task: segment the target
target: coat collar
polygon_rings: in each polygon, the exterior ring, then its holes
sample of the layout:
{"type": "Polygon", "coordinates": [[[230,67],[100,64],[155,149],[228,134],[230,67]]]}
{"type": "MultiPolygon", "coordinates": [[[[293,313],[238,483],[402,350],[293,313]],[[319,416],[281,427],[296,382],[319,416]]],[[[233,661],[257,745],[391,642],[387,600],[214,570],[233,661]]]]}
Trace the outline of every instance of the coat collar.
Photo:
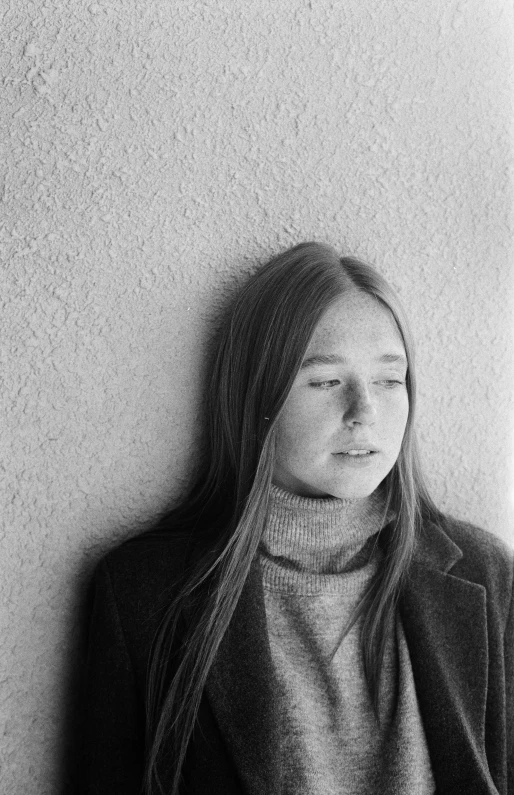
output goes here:
{"type": "Polygon", "coordinates": [[[463,557],[463,553],[459,546],[452,540],[439,524],[428,520],[422,527],[415,547],[413,559],[414,564],[420,565],[432,570],[435,570],[445,574],[463,557]]]}
{"type": "MultiPolygon", "coordinates": [[[[487,795],[497,793],[488,771],[484,742],[487,681],[487,648],[486,595],[483,586],[453,575],[452,570],[463,557],[463,552],[437,524],[427,523],[419,540],[400,604],[400,612],[410,654],[419,702],[438,792],[470,791],[462,788],[464,782],[475,791],[487,795]]],[[[247,795],[270,795],[280,791],[280,721],[276,711],[277,691],[268,638],[260,564],[255,560],[252,566],[232,620],[222,642],[207,681],[206,692],[219,726],[232,756],[247,795]]]]}

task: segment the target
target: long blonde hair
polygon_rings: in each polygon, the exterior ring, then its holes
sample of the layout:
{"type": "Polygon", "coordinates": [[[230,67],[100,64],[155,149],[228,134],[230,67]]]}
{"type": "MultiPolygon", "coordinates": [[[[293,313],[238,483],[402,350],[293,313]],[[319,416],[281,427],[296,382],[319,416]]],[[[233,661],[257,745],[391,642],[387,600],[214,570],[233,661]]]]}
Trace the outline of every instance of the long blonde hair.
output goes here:
{"type": "Polygon", "coordinates": [[[363,615],[361,640],[365,674],[376,709],[378,705],[379,683],[387,630],[394,618],[398,598],[412,555],[415,539],[422,515],[438,515],[423,483],[417,456],[413,425],[415,405],[414,350],[406,318],[395,292],[372,267],[354,258],[340,256],[329,246],[311,242],[302,243],[274,258],[256,272],[238,294],[222,330],[207,391],[206,451],[203,465],[186,499],[158,527],[156,532],[193,534],[203,539],[203,552],[192,571],[187,572],[155,638],[148,674],[147,699],[147,746],[146,793],[165,792],[157,770],[162,757],[175,760],[171,795],[177,795],[188,744],[191,737],[207,676],[236,606],[265,526],[274,461],[276,420],[292,386],[315,327],[325,310],[346,291],[358,289],[374,297],[391,311],[402,337],[408,361],[407,386],[409,398],[409,415],[399,457],[382,484],[388,508],[396,515],[385,540],[385,560],[353,618],[363,615]],[[180,654],[169,686],[165,675],[178,633],[178,627],[186,603],[194,616],[180,640],[180,654]]]}

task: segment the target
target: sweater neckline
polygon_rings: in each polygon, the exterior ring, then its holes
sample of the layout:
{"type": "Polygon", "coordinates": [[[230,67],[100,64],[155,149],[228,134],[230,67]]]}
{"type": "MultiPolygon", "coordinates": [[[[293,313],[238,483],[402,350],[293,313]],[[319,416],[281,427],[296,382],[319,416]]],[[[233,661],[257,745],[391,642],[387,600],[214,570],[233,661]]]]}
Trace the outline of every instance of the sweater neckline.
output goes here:
{"type": "Polygon", "coordinates": [[[334,576],[340,581],[340,575],[356,571],[367,565],[376,549],[377,534],[385,523],[384,500],[380,492],[375,492],[369,497],[361,499],[317,498],[300,497],[272,484],[270,496],[267,522],[260,547],[261,559],[269,579],[271,574],[275,588],[281,584],[288,590],[298,588],[317,591],[326,589],[339,591],[341,582],[335,585],[334,576]]]}

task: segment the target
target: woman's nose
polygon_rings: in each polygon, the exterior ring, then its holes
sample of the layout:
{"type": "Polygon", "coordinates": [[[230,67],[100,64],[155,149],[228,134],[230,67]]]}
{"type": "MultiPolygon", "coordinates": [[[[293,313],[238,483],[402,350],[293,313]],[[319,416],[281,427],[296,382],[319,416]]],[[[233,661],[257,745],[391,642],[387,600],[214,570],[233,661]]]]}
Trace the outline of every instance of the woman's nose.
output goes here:
{"type": "Polygon", "coordinates": [[[370,425],[374,424],[376,416],[376,409],[371,397],[367,384],[353,384],[347,391],[343,415],[343,423],[350,426],[355,424],[370,425]]]}

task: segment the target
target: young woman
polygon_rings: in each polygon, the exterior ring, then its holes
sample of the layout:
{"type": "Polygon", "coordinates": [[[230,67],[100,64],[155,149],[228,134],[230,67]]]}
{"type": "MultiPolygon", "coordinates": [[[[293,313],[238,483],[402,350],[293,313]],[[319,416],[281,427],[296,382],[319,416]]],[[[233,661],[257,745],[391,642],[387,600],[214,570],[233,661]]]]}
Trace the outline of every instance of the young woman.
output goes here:
{"type": "Polygon", "coordinates": [[[109,554],[97,568],[89,643],[83,792],[105,795],[206,795],[336,795],[340,794],[514,793],[514,663],[511,552],[491,534],[441,515],[426,492],[417,459],[414,432],[415,385],[412,341],[397,297],[381,276],[369,266],[320,244],[304,243],[276,257],[256,273],[239,293],[222,331],[208,389],[205,447],[194,484],[184,501],[152,531],[134,538],[109,554]]]}

